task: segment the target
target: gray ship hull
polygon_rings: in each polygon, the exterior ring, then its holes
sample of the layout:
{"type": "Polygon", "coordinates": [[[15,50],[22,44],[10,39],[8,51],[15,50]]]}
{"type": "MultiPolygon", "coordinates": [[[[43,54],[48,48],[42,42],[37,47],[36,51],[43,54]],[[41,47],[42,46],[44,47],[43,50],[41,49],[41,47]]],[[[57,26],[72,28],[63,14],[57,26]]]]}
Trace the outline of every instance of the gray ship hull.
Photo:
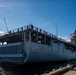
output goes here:
{"type": "Polygon", "coordinates": [[[31,25],[28,26],[19,28],[16,30],[11,31],[7,34],[0,37],[0,45],[1,43],[0,48],[0,63],[4,63],[8,62],[6,63],[22,64],[26,63],[41,62],[59,61],[62,61],[67,60],[67,61],[72,59],[76,59],[76,45],[70,42],[65,41],[64,39],[58,38],[58,37],[54,35],[49,33],[37,28],[38,27],[35,27],[31,25]],[[3,43],[6,42],[6,44],[3,43]]]}
{"type": "Polygon", "coordinates": [[[29,51],[28,55],[27,59],[28,58],[26,62],[43,62],[56,61],[62,61],[67,60],[76,59],[76,53],[71,50],[64,48],[64,43],[62,43],[58,46],[59,45],[54,43],[50,46],[36,43],[29,42],[31,43],[27,42],[25,45],[26,47],[25,51],[29,51]],[[28,49],[28,44],[30,46],[28,49]]]}

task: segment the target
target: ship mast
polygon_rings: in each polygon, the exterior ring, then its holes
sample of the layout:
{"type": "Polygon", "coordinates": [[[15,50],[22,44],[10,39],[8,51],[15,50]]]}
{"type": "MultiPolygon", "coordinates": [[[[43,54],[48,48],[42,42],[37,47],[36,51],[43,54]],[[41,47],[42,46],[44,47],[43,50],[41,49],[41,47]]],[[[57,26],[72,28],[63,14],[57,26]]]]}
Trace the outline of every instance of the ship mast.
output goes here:
{"type": "Polygon", "coordinates": [[[58,38],[58,17],[56,17],[56,35],[58,38]]]}

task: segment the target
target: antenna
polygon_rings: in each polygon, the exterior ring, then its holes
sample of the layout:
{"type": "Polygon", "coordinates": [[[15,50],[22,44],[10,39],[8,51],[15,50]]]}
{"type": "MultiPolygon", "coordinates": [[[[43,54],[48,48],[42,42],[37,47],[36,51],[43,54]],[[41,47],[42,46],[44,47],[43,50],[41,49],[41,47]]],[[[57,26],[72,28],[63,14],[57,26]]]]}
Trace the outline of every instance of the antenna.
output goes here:
{"type": "Polygon", "coordinates": [[[4,22],[6,26],[7,31],[8,33],[8,29],[5,17],[4,18],[4,22]]]}
{"type": "Polygon", "coordinates": [[[58,38],[58,17],[56,17],[56,35],[58,38]]]}

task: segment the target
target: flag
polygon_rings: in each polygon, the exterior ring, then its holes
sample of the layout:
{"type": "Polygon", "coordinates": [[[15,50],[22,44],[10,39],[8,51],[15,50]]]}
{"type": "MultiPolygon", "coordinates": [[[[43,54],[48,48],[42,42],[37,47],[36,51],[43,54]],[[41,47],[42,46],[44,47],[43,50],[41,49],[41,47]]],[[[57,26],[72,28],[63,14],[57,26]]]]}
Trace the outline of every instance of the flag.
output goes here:
{"type": "Polygon", "coordinates": [[[71,39],[75,36],[76,36],[74,33],[73,34],[72,33],[70,37],[71,39]]]}
{"type": "Polygon", "coordinates": [[[74,33],[70,35],[73,37],[76,35],[74,33]]]}

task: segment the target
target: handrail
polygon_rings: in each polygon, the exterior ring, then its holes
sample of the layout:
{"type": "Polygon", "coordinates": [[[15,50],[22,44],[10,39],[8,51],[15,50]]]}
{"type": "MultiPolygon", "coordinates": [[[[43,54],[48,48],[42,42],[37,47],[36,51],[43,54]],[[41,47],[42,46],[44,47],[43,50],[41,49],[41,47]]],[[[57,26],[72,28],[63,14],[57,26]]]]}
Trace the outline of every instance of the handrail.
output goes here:
{"type": "Polygon", "coordinates": [[[72,43],[65,40],[61,38],[57,37],[57,36],[43,30],[34,26],[31,24],[28,25],[23,27],[22,27],[14,29],[8,32],[8,34],[19,32],[29,29],[34,30],[43,34],[47,35],[48,37],[48,35],[53,38],[65,43],[75,46],[76,46],[76,45],[72,44],[72,43]]]}

